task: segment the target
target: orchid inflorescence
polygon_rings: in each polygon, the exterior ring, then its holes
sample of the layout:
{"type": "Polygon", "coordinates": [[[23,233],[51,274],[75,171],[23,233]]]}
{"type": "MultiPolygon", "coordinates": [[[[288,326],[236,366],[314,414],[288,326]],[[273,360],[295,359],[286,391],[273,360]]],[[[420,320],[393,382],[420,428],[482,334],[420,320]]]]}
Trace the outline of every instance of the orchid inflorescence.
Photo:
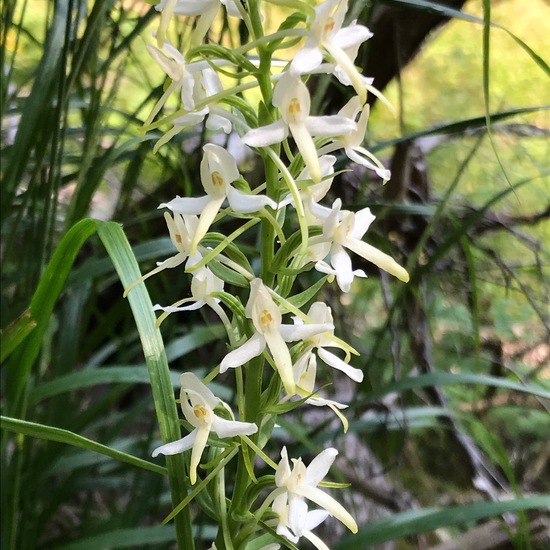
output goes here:
{"type": "MultiPolygon", "coordinates": [[[[186,128],[204,124],[211,135],[218,131],[239,136],[241,144],[255,149],[264,162],[265,184],[252,189],[239,170],[237,162],[228,150],[212,142],[204,145],[199,177],[206,194],[200,197],[176,197],[161,205],[176,253],[127,288],[126,293],[143,280],[168,268],[181,268],[191,276],[191,295],[169,306],[154,306],[162,312],[158,324],[169,314],[209,306],[218,315],[228,335],[230,350],[207,378],[234,371],[237,381],[240,420],[236,420],[230,406],[219,398],[193,373],[182,373],[180,403],[190,433],[178,441],[168,442],[153,450],[153,457],[191,451],[187,480],[194,487],[201,478],[198,470],[206,445],[237,447],[241,471],[251,471],[254,453],[275,469],[272,492],[257,491],[245,510],[241,509],[251,486],[258,482],[253,475],[236,477],[232,499],[222,499],[224,510],[219,519],[225,523],[213,547],[244,548],[268,530],[265,548],[294,543],[304,536],[320,550],[328,547],[312,530],[331,515],[355,533],[359,527],[345,508],[319,487],[338,453],[334,448],[325,449],[306,467],[300,458],[292,459],[292,469],[284,446],[278,466],[263,452],[278,415],[302,405],[328,406],[338,415],[346,432],[348,423],[342,412],[348,406],[320,396],[316,384],[317,360],[361,383],[364,372],[350,365],[353,347],[337,338],[330,306],[315,300],[306,313],[300,308],[313,300],[321,287],[335,280],[341,292],[349,292],[355,277],[366,277],[365,271],[352,268],[352,252],[406,283],[409,275],[392,257],[362,240],[374,218],[368,207],[356,212],[343,210],[340,198],[330,206],[321,203],[333,184],[337,151],[376,173],[385,184],[391,173],[363,144],[369,113],[367,93],[386,101],[354,64],[359,46],[372,35],[366,27],[355,22],[344,26],[348,0],[325,0],[314,9],[299,0],[265,0],[297,10],[273,34],[265,34],[261,0],[163,0],[155,6],[160,15],[159,27],[147,49],[169,79],[164,93],[145,122],[144,131],[172,126],[157,142],[155,150],[186,128]],[[310,74],[333,74],[342,84],[353,88],[354,97],[333,116],[311,115],[311,98],[306,82],[310,74]],[[233,50],[205,39],[221,8],[247,27],[251,41],[233,50]],[[173,19],[181,16],[193,23],[188,51],[180,52],[166,37],[173,19]],[[237,238],[260,223],[260,260],[251,263],[239,249],[237,238]],[[226,215],[245,222],[229,236],[209,232],[226,215]],[[318,270],[318,282],[295,295],[291,293],[301,273],[318,270]],[[241,94],[255,87],[260,89],[261,103],[255,111],[241,94]],[[249,289],[246,304],[224,290],[227,283],[249,289]],[[289,62],[273,57],[288,48],[300,46],[289,62]],[[162,117],[175,94],[182,107],[162,117]],[[236,519],[245,512],[250,516],[241,526],[236,519]],[[265,494],[261,504],[254,504],[261,494],[265,494]]],[[[202,467],[212,471],[215,460],[202,467]]]]}

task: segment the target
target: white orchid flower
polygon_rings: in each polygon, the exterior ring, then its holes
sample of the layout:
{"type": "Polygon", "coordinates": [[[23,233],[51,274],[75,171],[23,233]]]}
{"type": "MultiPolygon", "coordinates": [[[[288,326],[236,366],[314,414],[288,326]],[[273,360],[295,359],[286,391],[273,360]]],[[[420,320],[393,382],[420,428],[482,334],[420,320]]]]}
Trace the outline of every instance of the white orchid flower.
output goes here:
{"type": "Polygon", "coordinates": [[[325,543],[318,537],[312,533],[312,530],[325,520],[330,514],[325,510],[321,510],[307,511],[307,504],[306,511],[303,523],[299,526],[299,530],[296,534],[291,530],[289,522],[289,515],[288,494],[284,493],[275,498],[272,505],[272,509],[278,516],[278,522],[276,530],[277,534],[283,536],[296,545],[300,537],[304,536],[319,550],[329,550],[325,543]]]}
{"type": "Polygon", "coordinates": [[[349,159],[376,172],[378,176],[382,178],[385,184],[391,177],[391,172],[371,153],[366,148],[362,147],[362,143],[365,137],[370,109],[369,104],[365,104],[362,108],[358,97],[354,97],[339,111],[339,115],[355,120],[359,114],[356,130],[343,135],[330,144],[323,147],[318,151],[321,154],[329,153],[342,148],[349,159]]]}
{"type": "Polygon", "coordinates": [[[218,416],[213,412],[216,406],[221,405],[231,413],[229,406],[217,397],[192,373],[185,373],[180,376],[181,388],[180,394],[181,408],[185,418],[195,429],[191,433],[179,440],[160,446],[153,451],[152,456],[177,454],[192,448],[189,476],[192,485],[196,482],[197,476],[196,471],[211,431],[221,438],[228,438],[240,435],[251,435],[257,432],[258,428],[256,424],[225,419],[218,416]]]}
{"type": "Polygon", "coordinates": [[[241,366],[253,358],[259,356],[267,346],[272,357],[286,392],[290,395],[294,395],[296,390],[292,367],[292,360],[286,342],[302,340],[328,330],[333,330],[334,326],[329,324],[304,324],[300,326],[282,324],[282,314],[261,279],[257,278],[250,282],[251,291],[245,310],[246,317],[251,319],[256,332],[246,343],[229,353],[222,361],[220,365],[220,374],[231,368],[241,366]]]}
{"type": "Polygon", "coordinates": [[[201,181],[206,192],[206,196],[195,198],[183,198],[179,196],[167,203],[163,203],[159,207],[166,207],[176,213],[187,215],[192,214],[200,214],[199,222],[190,247],[190,253],[194,254],[200,241],[207,232],[226,198],[233,211],[241,213],[253,213],[267,206],[277,210],[277,203],[268,197],[244,193],[231,186],[231,183],[238,179],[240,175],[235,159],[223,148],[214,144],[206,144],[203,149],[204,153],[200,167],[201,181]]]}
{"type": "Polygon", "coordinates": [[[358,71],[349,55],[350,51],[356,51],[360,44],[369,39],[373,35],[367,27],[354,23],[347,27],[342,28],[344,18],[348,8],[348,0],[327,0],[315,8],[315,17],[310,26],[310,34],[302,49],[298,51],[291,63],[291,70],[298,73],[310,73],[316,69],[322,64],[325,50],[333,58],[339,70],[346,74],[357,93],[363,105],[366,101],[366,92],[369,87],[368,83],[358,71]]]}
{"type": "MultiPolygon", "coordinates": [[[[334,339],[334,329],[314,335],[304,341],[306,348],[303,353],[305,353],[316,350],[317,355],[328,365],[342,372],[357,383],[362,382],[364,375],[362,370],[353,367],[325,348],[332,347],[343,349],[334,339]]],[[[334,326],[333,315],[332,317],[331,308],[322,302],[316,302],[311,305],[307,315],[312,322],[320,325],[324,324],[334,326]]],[[[302,326],[303,320],[298,317],[294,317],[293,319],[296,326],[302,326]]]]}
{"type": "Polygon", "coordinates": [[[288,497],[287,524],[290,530],[296,535],[303,532],[308,512],[307,504],[304,499],[314,502],[344,524],[355,534],[358,530],[356,522],[346,509],[332,497],[317,487],[328,472],[338,453],[337,449],[329,448],[324,450],[306,467],[303,463],[301,458],[292,460],[294,468],[290,468],[286,447],[283,447],[279,464],[275,473],[275,481],[277,488],[267,498],[276,498],[286,493],[288,497]]]}
{"type": "Polygon", "coordinates": [[[388,255],[369,244],[361,240],[375,217],[367,207],[355,213],[348,211],[341,212],[341,200],[337,199],[333,204],[332,212],[323,223],[323,235],[310,238],[310,244],[317,247],[321,243],[331,242],[330,253],[330,263],[332,268],[319,260],[315,266],[318,271],[336,276],[339,287],[344,292],[349,292],[354,276],[367,277],[363,270],[352,270],[351,258],[345,249],[350,250],[404,282],[409,282],[409,276],[407,271],[388,255]]]}
{"type": "Polygon", "coordinates": [[[309,92],[299,75],[288,72],[284,74],[275,85],[272,102],[281,112],[281,118],[275,122],[266,126],[250,130],[242,138],[242,142],[252,147],[266,147],[273,144],[282,142],[291,134],[309,172],[311,179],[316,183],[321,181],[322,175],[316,148],[312,136],[327,137],[339,136],[356,130],[356,123],[348,118],[337,115],[325,116],[310,116],[311,101],[309,92]]]}
{"type": "Polygon", "coordinates": [[[347,432],[349,425],[347,420],[340,410],[347,408],[348,405],[324,398],[315,393],[315,384],[317,368],[317,359],[313,351],[308,350],[297,359],[293,366],[293,371],[298,395],[302,397],[307,397],[305,403],[314,406],[329,406],[341,421],[345,433],[347,432]]]}
{"type": "MultiPolygon", "coordinates": [[[[172,128],[162,136],[156,144],[153,151],[156,152],[161,146],[169,141],[186,127],[195,127],[200,124],[206,119],[205,125],[207,129],[216,132],[221,130],[226,134],[230,134],[232,130],[233,115],[228,111],[219,106],[214,103],[210,103],[201,109],[188,112],[172,120],[172,128]]],[[[192,93],[192,99],[195,104],[221,92],[223,88],[221,81],[216,71],[209,67],[202,67],[202,61],[195,64],[190,64],[194,82],[192,93]]],[[[158,108],[151,113],[146,122],[146,125],[151,122],[154,117],[158,112],[158,108]]]]}
{"type": "Polygon", "coordinates": [[[191,284],[191,297],[180,300],[170,306],[163,306],[156,304],[153,308],[154,311],[161,311],[165,312],[157,319],[157,326],[160,325],[169,314],[177,312],[195,310],[207,305],[219,316],[230,337],[234,334],[231,327],[231,323],[226,313],[219,304],[220,299],[213,296],[213,293],[224,291],[224,281],[218,277],[207,267],[202,267],[193,272],[191,284]]]}
{"type": "Polygon", "coordinates": [[[168,227],[170,238],[177,251],[175,255],[162,262],[157,262],[157,267],[135,281],[125,289],[124,296],[128,294],[131,289],[151,276],[156,274],[166,269],[177,267],[187,260],[186,267],[190,267],[200,261],[202,255],[198,252],[191,254],[191,244],[199,223],[197,216],[193,215],[182,215],[175,213],[173,217],[168,213],[164,213],[164,217],[168,227]]]}
{"type": "Polygon", "coordinates": [[[195,86],[195,73],[197,68],[200,67],[197,63],[188,64],[180,51],[167,40],[162,43],[161,48],[148,44],[146,46],[151,56],[172,81],[161,97],[155,105],[145,124],[149,124],[167,101],[172,92],[180,89],[181,100],[185,109],[192,111],[195,107],[195,101],[193,93],[195,86]]]}
{"type": "Polygon", "coordinates": [[[159,36],[162,32],[163,39],[173,14],[187,16],[197,16],[199,17],[191,40],[192,44],[198,44],[206,34],[210,28],[217,14],[221,3],[225,6],[230,16],[242,17],[234,0],[161,0],[155,7],[156,10],[161,12],[161,19],[159,27],[159,36]]]}

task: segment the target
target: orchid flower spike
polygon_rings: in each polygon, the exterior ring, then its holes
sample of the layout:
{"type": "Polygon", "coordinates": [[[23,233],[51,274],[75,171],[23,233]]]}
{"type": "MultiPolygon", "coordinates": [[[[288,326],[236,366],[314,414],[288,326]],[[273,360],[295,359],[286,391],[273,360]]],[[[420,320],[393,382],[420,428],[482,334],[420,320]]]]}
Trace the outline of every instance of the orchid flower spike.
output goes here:
{"type": "Polygon", "coordinates": [[[317,487],[328,472],[338,453],[337,449],[329,448],[324,450],[306,467],[303,463],[301,458],[292,460],[294,468],[290,468],[286,447],[283,447],[279,464],[275,473],[275,481],[277,488],[267,498],[273,498],[286,493],[288,498],[287,525],[294,534],[302,533],[308,511],[306,499],[315,503],[344,524],[355,534],[358,530],[356,522],[347,510],[331,496],[317,487]]]}
{"type": "Polygon", "coordinates": [[[167,203],[163,203],[159,207],[166,207],[176,213],[188,215],[193,214],[200,214],[199,222],[190,247],[190,253],[194,254],[200,241],[208,231],[226,198],[233,211],[241,213],[251,213],[259,210],[266,206],[276,209],[278,204],[268,197],[244,193],[230,185],[240,177],[236,162],[229,152],[216,144],[206,144],[203,148],[204,153],[200,167],[201,181],[206,192],[206,196],[195,198],[183,198],[179,196],[167,203]]]}
{"type": "Polygon", "coordinates": [[[355,131],[345,134],[338,138],[331,144],[326,145],[319,150],[320,154],[329,153],[342,148],[349,159],[367,168],[376,172],[378,176],[382,178],[384,185],[391,177],[391,173],[372,153],[361,145],[365,137],[370,109],[368,104],[361,107],[360,102],[358,97],[354,97],[339,111],[339,115],[347,117],[352,120],[356,120],[358,113],[357,128],[355,131]]]}
{"type": "Polygon", "coordinates": [[[267,346],[271,355],[286,392],[290,395],[294,395],[296,390],[292,368],[292,360],[286,342],[298,341],[328,330],[333,330],[334,326],[329,324],[304,324],[300,326],[282,324],[282,314],[261,279],[257,278],[250,282],[251,291],[245,310],[246,316],[251,319],[255,329],[254,335],[246,342],[238,348],[229,353],[222,361],[220,365],[220,374],[229,369],[244,365],[251,359],[260,355],[267,346]]]}
{"type": "Polygon", "coordinates": [[[192,373],[185,373],[180,376],[181,386],[180,398],[182,411],[186,420],[195,428],[190,434],[179,440],[160,446],[153,451],[152,456],[156,458],[159,454],[168,455],[173,455],[192,449],[189,474],[191,484],[195,484],[197,477],[196,471],[211,431],[221,438],[230,438],[239,435],[251,435],[257,432],[258,428],[256,424],[225,419],[218,416],[213,411],[219,404],[231,413],[229,406],[217,397],[192,373]]]}
{"type": "Polygon", "coordinates": [[[334,60],[338,68],[346,74],[357,93],[363,105],[366,101],[366,82],[353,63],[346,50],[353,49],[370,38],[372,34],[367,27],[353,23],[352,25],[342,28],[348,5],[348,0],[327,0],[315,8],[315,17],[310,26],[310,34],[303,48],[297,52],[291,64],[291,70],[300,74],[312,72],[323,63],[324,52],[328,53],[334,60]]]}
{"type": "Polygon", "coordinates": [[[274,106],[278,107],[281,112],[281,118],[275,122],[266,126],[250,130],[242,138],[243,143],[252,147],[265,147],[284,141],[291,134],[314,183],[320,183],[322,175],[317,152],[312,136],[327,137],[339,136],[353,131],[357,128],[354,121],[340,115],[322,116],[310,116],[311,101],[309,92],[299,75],[287,71],[279,80],[275,86],[272,101],[274,106]]]}
{"type": "Polygon", "coordinates": [[[190,267],[198,262],[202,257],[200,253],[196,251],[192,256],[190,253],[192,239],[197,229],[198,223],[198,216],[174,214],[173,218],[168,212],[164,214],[171,240],[177,251],[176,255],[162,262],[157,262],[157,267],[129,285],[124,292],[124,296],[127,296],[131,289],[151,276],[160,272],[166,269],[177,267],[187,260],[186,267],[190,267]]]}
{"type": "Polygon", "coordinates": [[[367,277],[363,270],[352,270],[351,258],[345,249],[350,250],[404,282],[409,282],[408,272],[392,258],[375,247],[361,240],[375,217],[367,207],[355,213],[348,211],[341,212],[341,200],[337,199],[333,204],[332,212],[326,219],[323,225],[323,235],[311,238],[311,245],[316,246],[324,242],[331,242],[330,253],[330,263],[332,268],[324,262],[318,261],[315,267],[318,271],[336,276],[339,287],[344,292],[349,292],[354,276],[367,277]]]}

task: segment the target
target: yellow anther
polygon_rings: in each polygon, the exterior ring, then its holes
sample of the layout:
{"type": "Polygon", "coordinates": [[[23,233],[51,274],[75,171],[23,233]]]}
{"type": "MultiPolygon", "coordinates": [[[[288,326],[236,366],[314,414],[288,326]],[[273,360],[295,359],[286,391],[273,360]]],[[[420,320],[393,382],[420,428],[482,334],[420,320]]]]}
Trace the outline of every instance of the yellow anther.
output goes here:
{"type": "Polygon", "coordinates": [[[201,420],[206,418],[208,414],[208,412],[204,406],[199,405],[195,405],[193,411],[196,417],[197,418],[201,420]]]}
{"type": "Polygon", "coordinates": [[[183,241],[181,234],[177,233],[176,232],[175,239],[178,244],[181,244],[183,241]]]}
{"type": "Polygon", "coordinates": [[[225,182],[222,176],[219,172],[215,171],[211,173],[212,181],[212,182],[214,186],[218,186],[220,187],[225,185],[225,182]]]}
{"type": "Polygon", "coordinates": [[[273,319],[272,315],[269,311],[264,309],[261,314],[260,317],[260,322],[262,326],[267,327],[272,323],[273,319]]]}
{"type": "Polygon", "coordinates": [[[330,17],[327,22],[324,26],[323,33],[324,31],[324,36],[325,36],[331,33],[334,27],[335,23],[332,17],[330,17]]]}

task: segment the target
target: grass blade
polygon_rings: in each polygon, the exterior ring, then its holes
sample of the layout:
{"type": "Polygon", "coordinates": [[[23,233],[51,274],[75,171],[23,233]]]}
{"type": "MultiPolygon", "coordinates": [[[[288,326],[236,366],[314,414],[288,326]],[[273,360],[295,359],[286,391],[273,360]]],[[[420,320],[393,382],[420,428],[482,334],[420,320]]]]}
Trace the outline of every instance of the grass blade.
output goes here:
{"type": "Polygon", "coordinates": [[[21,434],[46,440],[58,442],[78,447],[105,455],[120,461],[163,475],[167,474],[166,468],[104,445],[67,430],[27,421],[1,416],[0,419],[0,428],[21,434]]]}

